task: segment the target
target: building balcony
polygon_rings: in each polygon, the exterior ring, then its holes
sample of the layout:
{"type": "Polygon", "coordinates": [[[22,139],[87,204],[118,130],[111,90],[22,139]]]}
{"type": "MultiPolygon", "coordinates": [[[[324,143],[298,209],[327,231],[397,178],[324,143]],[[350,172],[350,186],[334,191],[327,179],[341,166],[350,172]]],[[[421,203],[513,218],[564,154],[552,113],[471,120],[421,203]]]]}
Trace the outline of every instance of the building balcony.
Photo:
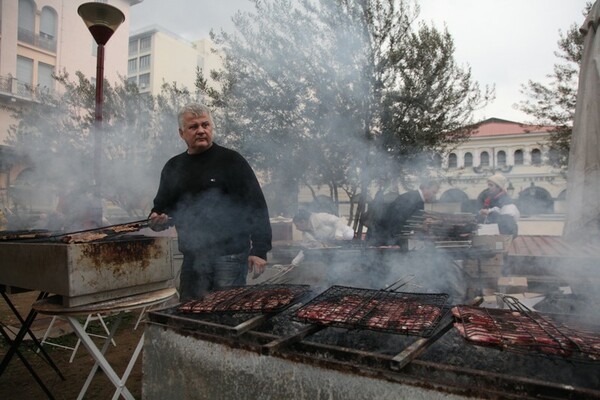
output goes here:
{"type": "Polygon", "coordinates": [[[51,52],[56,53],[57,45],[56,38],[50,35],[43,33],[37,34],[27,29],[19,28],[18,31],[18,40],[20,41],[51,52]]]}
{"type": "Polygon", "coordinates": [[[45,87],[41,88],[21,81],[11,76],[0,76],[0,95],[11,97],[15,99],[34,101],[40,100],[43,90],[47,95],[49,89],[45,87]]]}

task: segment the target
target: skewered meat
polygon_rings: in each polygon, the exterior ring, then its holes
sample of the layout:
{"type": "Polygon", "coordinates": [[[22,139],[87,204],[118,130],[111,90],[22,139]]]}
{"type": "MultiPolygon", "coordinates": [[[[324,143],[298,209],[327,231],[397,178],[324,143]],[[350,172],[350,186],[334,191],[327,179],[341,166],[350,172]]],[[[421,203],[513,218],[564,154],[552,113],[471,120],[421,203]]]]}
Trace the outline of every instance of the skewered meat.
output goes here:
{"type": "Polygon", "coordinates": [[[314,322],[324,324],[328,324],[333,322],[342,323],[356,323],[364,317],[370,309],[376,306],[379,302],[375,300],[369,300],[360,296],[352,295],[348,295],[333,301],[314,302],[303,307],[297,312],[296,316],[301,319],[305,319],[309,322],[314,322]]]}
{"type": "Polygon", "coordinates": [[[322,301],[313,301],[297,311],[296,317],[307,322],[326,325],[333,324],[350,325],[354,327],[363,327],[374,330],[393,331],[397,333],[421,333],[426,330],[434,328],[442,313],[441,308],[435,305],[421,303],[413,298],[406,298],[389,296],[375,297],[371,295],[367,297],[356,295],[347,295],[334,299],[329,299],[322,301]]]}
{"type": "Polygon", "coordinates": [[[89,232],[85,232],[67,235],[64,235],[61,239],[62,242],[70,244],[73,243],[86,243],[106,238],[108,234],[104,232],[94,231],[89,232]]]}
{"type": "Polygon", "coordinates": [[[290,305],[303,294],[307,292],[307,287],[303,286],[295,286],[289,285],[284,287],[280,286],[263,285],[259,286],[248,286],[231,288],[215,291],[208,294],[202,299],[189,301],[180,306],[179,310],[184,312],[199,313],[224,312],[273,312],[290,305]]]}
{"type": "Polygon", "coordinates": [[[555,322],[551,318],[532,312],[525,313],[507,310],[496,310],[467,306],[458,306],[451,309],[457,321],[454,325],[458,332],[469,341],[479,344],[496,346],[510,350],[525,350],[536,351],[546,354],[567,357],[577,354],[592,360],[600,360],[600,335],[582,330],[574,329],[555,322]]]}

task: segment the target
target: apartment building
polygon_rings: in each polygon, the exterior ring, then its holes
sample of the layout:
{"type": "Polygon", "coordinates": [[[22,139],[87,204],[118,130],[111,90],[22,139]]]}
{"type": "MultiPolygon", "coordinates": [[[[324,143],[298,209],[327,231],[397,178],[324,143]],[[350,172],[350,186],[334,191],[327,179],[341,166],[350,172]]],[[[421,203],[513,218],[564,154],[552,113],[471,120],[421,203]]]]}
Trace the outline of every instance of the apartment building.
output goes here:
{"type": "MultiPolygon", "coordinates": [[[[41,91],[51,91],[59,90],[52,77],[55,72],[67,72],[72,76],[79,70],[94,82],[96,76],[97,56],[97,45],[77,11],[80,5],[90,1],[78,0],[0,0],[0,206],[7,204],[7,188],[18,179],[27,168],[6,144],[9,126],[15,122],[12,117],[12,110],[17,109],[24,104],[36,101],[41,91]]],[[[111,82],[116,82],[127,73],[127,51],[129,31],[129,19],[130,7],[139,4],[143,0],[103,0],[102,2],[118,8],[125,16],[125,20],[105,46],[104,65],[104,78],[111,82]]]]}
{"type": "Polygon", "coordinates": [[[220,68],[222,64],[219,55],[215,53],[210,39],[202,39],[191,42],[157,25],[152,25],[132,33],[129,38],[129,53],[127,75],[129,81],[137,84],[141,92],[156,95],[160,93],[163,83],[176,83],[178,87],[184,87],[194,92],[196,77],[196,72],[198,68],[202,71],[204,77],[209,80],[209,84],[215,87],[215,83],[209,76],[211,70],[220,68]]]}

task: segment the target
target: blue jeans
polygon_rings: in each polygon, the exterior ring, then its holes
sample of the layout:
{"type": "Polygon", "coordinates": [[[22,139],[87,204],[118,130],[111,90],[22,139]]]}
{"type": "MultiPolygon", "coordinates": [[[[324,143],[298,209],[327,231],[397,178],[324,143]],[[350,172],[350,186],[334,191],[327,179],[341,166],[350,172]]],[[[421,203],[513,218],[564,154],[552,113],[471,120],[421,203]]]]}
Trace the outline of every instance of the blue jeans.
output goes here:
{"type": "Polygon", "coordinates": [[[230,286],[241,286],[246,284],[246,278],[248,271],[248,252],[215,257],[206,257],[201,255],[189,254],[185,254],[181,270],[180,281],[180,299],[183,301],[193,299],[199,299],[206,295],[208,292],[230,286]]]}

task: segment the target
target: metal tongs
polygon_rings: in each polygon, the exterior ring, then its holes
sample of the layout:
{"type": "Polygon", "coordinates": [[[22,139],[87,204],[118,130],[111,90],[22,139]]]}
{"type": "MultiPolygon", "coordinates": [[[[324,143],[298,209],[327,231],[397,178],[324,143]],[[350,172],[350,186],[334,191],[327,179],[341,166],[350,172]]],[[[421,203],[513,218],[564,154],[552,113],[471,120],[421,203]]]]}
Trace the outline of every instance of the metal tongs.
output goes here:
{"type": "Polygon", "coordinates": [[[95,232],[105,232],[107,236],[116,236],[123,233],[129,233],[133,232],[138,231],[149,226],[151,221],[148,219],[144,219],[142,220],[134,221],[123,223],[82,230],[69,232],[63,232],[51,235],[36,239],[33,241],[63,238],[71,236],[75,236],[95,232]],[[118,232],[117,229],[121,227],[130,227],[133,229],[122,232],[118,232]]]}

